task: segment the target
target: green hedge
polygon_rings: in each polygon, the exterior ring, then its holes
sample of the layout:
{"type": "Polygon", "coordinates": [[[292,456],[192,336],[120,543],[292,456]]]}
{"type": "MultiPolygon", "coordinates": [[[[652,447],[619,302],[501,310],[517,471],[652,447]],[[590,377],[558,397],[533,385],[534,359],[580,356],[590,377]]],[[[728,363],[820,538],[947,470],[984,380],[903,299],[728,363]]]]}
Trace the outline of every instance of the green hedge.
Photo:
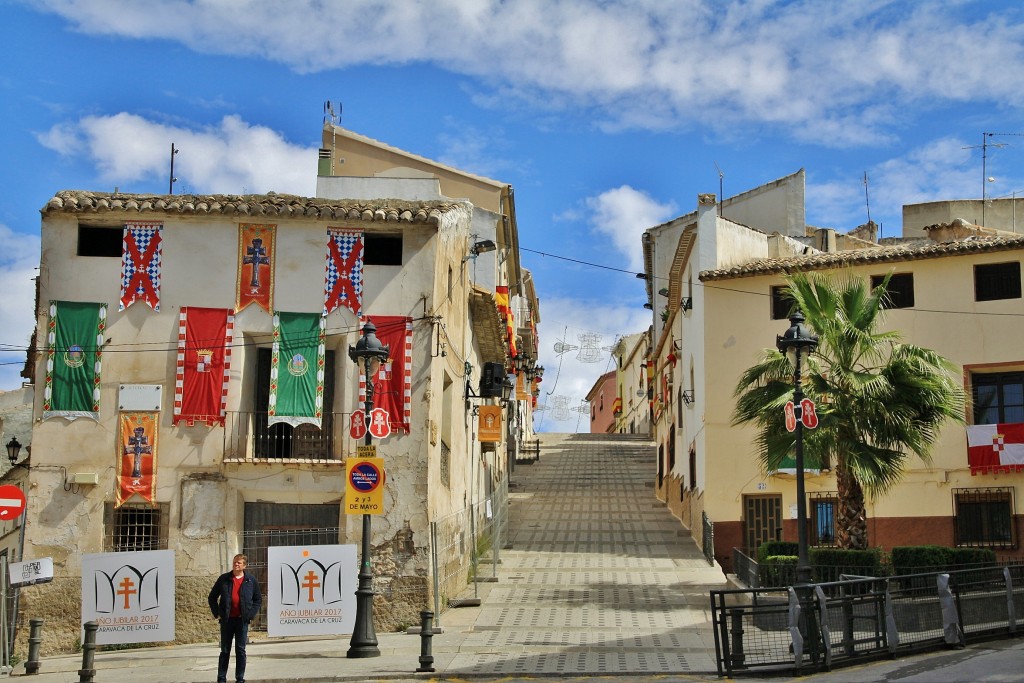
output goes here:
{"type": "Polygon", "coordinates": [[[761,544],[757,551],[757,562],[760,564],[765,563],[769,557],[778,556],[791,556],[796,557],[798,554],[798,543],[787,541],[768,541],[761,544]]]}
{"type": "Polygon", "coordinates": [[[991,567],[996,565],[996,555],[993,550],[981,548],[952,548],[941,546],[928,545],[924,546],[912,546],[894,547],[891,554],[894,574],[911,574],[981,567],[991,567]]]}
{"type": "Polygon", "coordinates": [[[775,587],[792,585],[795,581],[798,557],[794,555],[772,555],[764,558],[763,562],[758,562],[761,568],[760,577],[761,587],[775,587]]]}

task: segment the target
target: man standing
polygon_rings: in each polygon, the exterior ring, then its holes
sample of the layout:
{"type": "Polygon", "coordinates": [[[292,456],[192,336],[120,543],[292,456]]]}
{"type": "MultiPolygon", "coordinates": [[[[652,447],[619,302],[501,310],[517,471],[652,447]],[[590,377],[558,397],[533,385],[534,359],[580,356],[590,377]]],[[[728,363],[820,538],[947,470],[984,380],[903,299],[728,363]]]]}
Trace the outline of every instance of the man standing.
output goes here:
{"type": "Polygon", "coordinates": [[[259,612],[262,600],[258,583],[253,575],[245,571],[247,564],[247,557],[241,553],[233,557],[232,571],[222,574],[215,583],[209,595],[208,600],[213,616],[220,621],[220,649],[217,683],[226,683],[232,640],[234,640],[236,657],[235,674],[235,683],[244,683],[247,636],[249,623],[259,612]]]}

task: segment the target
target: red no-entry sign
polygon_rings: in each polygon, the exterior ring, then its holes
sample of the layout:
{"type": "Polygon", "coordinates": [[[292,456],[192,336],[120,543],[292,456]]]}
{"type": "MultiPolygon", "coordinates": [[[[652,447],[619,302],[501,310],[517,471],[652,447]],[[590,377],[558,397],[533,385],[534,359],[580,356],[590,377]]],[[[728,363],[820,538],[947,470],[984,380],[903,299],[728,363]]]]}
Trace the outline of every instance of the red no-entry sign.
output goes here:
{"type": "Polygon", "coordinates": [[[17,518],[24,512],[26,505],[26,497],[23,491],[16,486],[10,485],[0,486],[0,520],[8,520],[17,518]]]}

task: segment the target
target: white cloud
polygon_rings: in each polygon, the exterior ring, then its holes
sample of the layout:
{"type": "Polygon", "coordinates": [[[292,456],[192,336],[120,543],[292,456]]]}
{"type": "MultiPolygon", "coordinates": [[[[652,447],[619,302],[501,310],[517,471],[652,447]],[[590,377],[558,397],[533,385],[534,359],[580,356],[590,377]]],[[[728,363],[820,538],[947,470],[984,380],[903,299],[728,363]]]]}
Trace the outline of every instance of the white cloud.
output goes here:
{"type": "Polygon", "coordinates": [[[176,191],[211,193],[263,193],[271,191],[309,196],[315,195],[316,148],[294,145],[284,140],[281,134],[266,127],[249,124],[237,116],[226,116],[216,125],[197,130],[163,124],[133,114],[123,113],[107,116],[88,116],[77,121],[58,124],[37,137],[41,144],[65,156],[85,156],[98,167],[101,181],[119,185],[123,191],[130,191],[130,184],[167,179],[171,144],[180,150],[175,159],[176,191]]]}
{"type": "Polygon", "coordinates": [[[595,125],[611,128],[626,126],[657,128],[698,125],[725,132],[742,120],[767,123],[825,145],[851,145],[877,139],[887,127],[899,124],[896,112],[909,105],[988,101],[1011,107],[1024,104],[1021,63],[1024,59],[1024,25],[1021,14],[1003,6],[966,2],[911,3],[882,0],[838,4],[807,0],[787,3],[752,0],[713,1],[597,0],[441,0],[422,2],[292,0],[287,6],[253,0],[47,0],[33,5],[59,15],[81,32],[134,38],[175,40],[198,52],[258,57],[281,62],[302,73],[364,64],[391,65],[421,62],[479,78],[505,108],[518,100],[556,111],[568,103],[590,109],[595,125]],[[850,110],[865,110],[866,116],[845,115],[850,110]]]}
{"type": "Polygon", "coordinates": [[[611,347],[620,336],[648,329],[651,323],[651,313],[639,307],[632,308],[600,302],[555,297],[543,299],[541,310],[542,323],[537,326],[540,340],[539,361],[545,370],[538,402],[549,408],[536,414],[535,425],[540,431],[551,432],[589,431],[589,414],[570,410],[560,421],[553,408],[560,400],[566,408],[578,408],[598,377],[615,368],[610,354],[604,347],[611,347]],[[559,354],[554,351],[557,342],[578,347],[559,354]],[[585,362],[592,354],[597,358],[597,362],[585,362]]]}
{"type": "Polygon", "coordinates": [[[623,185],[583,200],[590,213],[590,219],[595,230],[599,233],[611,239],[614,246],[628,261],[628,268],[638,272],[643,271],[641,236],[646,229],[663,222],[672,217],[676,211],[674,203],[661,204],[645,193],[627,185],[623,185]]]}
{"type": "Polygon", "coordinates": [[[19,387],[22,381],[20,374],[26,359],[26,351],[36,322],[34,317],[35,289],[34,279],[38,274],[38,266],[40,255],[40,238],[36,235],[17,233],[0,223],[0,288],[5,294],[0,300],[0,390],[7,390],[19,387]]]}

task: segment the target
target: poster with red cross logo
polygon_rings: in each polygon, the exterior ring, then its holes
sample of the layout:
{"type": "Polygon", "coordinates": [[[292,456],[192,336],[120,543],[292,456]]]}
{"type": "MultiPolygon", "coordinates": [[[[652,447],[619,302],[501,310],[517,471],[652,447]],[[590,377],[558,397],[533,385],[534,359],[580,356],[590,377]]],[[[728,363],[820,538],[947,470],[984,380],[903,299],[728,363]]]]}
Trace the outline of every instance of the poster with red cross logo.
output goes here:
{"type": "Polygon", "coordinates": [[[268,567],[267,610],[267,630],[269,636],[338,635],[351,633],[354,626],[356,607],[355,596],[358,580],[357,546],[351,545],[328,545],[268,547],[267,552],[268,567]]]}
{"type": "Polygon", "coordinates": [[[86,554],[82,555],[82,605],[81,609],[82,637],[84,642],[84,624],[90,621],[97,622],[96,644],[103,645],[171,641],[175,640],[175,577],[174,554],[171,550],[86,554]]]}

